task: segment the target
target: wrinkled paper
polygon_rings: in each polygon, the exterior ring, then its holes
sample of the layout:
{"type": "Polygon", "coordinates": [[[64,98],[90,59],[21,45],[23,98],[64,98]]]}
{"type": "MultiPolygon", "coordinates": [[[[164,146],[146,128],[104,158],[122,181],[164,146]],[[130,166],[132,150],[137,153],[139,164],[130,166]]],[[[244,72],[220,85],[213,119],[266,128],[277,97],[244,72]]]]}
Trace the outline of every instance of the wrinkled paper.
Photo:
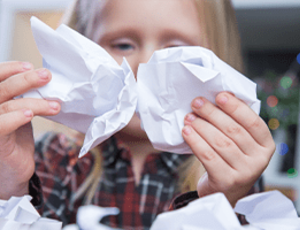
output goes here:
{"type": "Polygon", "coordinates": [[[238,213],[245,215],[247,220],[251,225],[256,227],[260,229],[269,230],[300,230],[300,220],[297,213],[291,200],[290,200],[278,191],[273,191],[260,194],[254,194],[250,196],[244,198],[239,201],[236,206],[234,210],[238,213]]]}
{"type": "Polygon", "coordinates": [[[0,200],[0,229],[3,230],[42,230],[40,229],[47,230],[61,230],[62,226],[62,222],[57,221],[46,218],[40,217],[39,213],[37,212],[30,202],[31,197],[28,195],[21,197],[11,197],[8,201],[4,200],[0,200]]]}
{"type": "Polygon", "coordinates": [[[61,112],[56,116],[46,117],[52,120],[63,124],[69,127],[85,134],[85,138],[83,146],[80,152],[80,156],[82,156],[94,147],[108,138],[128,124],[132,117],[135,111],[137,102],[136,81],[129,65],[125,59],[121,66],[100,46],[66,26],[62,25],[55,31],[45,24],[33,16],[31,22],[32,31],[38,48],[43,58],[43,66],[51,71],[52,75],[52,79],[50,83],[42,87],[24,94],[23,97],[37,98],[41,98],[58,101],[61,105],[61,112]]]}
{"type": "Polygon", "coordinates": [[[192,153],[191,149],[185,142],[182,136],[181,132],[184,125],[184,118],[188,113],[192,112],[191,103],[193,99],[200,96],[204,97],[213,103],[217,94],[223,91],[227,91],[232,93],[247,104],[258,114],[260,110],[260,102],[256,96],[256,84],[244,76],[221,60],[211,51],[201,47],[177,47],[156,51],[147,64],[140,64],[138,71],[138,110],[142,125],[154,147],[159,150],[177,153],[192,153]]]}
{"type": "MultiPolygon", "coordinates": [[[[244,230],[300,230],[300,219],[291,201],[278,191],[272,191],[250,195],[238,201],[234,211],[223,193],[216,193],[190,202],[187,206],[177,210],[163,213],[157,216],[150,230],[160,230],[164,229],[181,230],[244,230]],[[242,227],[237,218],[236,213],[245,215],[246,219],[250,224],[242,227]]],[[[40,217],[38,213],[30,202],[31,197],[27,195],[20,197],[12,197],[9,201],[0,200],[0,230],[41,230],[61,230],[62,223],[55,220],[40,217]]],[[[79,207],[77,214],[77,224],[69,225],[65,226],[63,230],[118,230],[98,223],[104,216],[111,215],[117,215],[120,211],[116,208],[106,208],[90,205],[79,207]]]]}
{"type": "Polygon", "coordinates": [[[68,225],[63,228],[63,230],[117,230],[119,229],[109,227],[100,223],[100,221],[103,217],[111,215],[115,215],[119,214],[119,209],[117,208],[111,207],[107,207],[105,208],[92,205],[89,205],[85,206],[81,206],[78,210],[76,217],[77,221],[77,224],[68,225]]]}
{"type": "Polygon", "coordinates": [[[43,57],[44,67],[49,69],[52,73],[52,81],[45,86],[26,93],[23,97],[41,98],[59,101],[62,108],[59,114],[49,118],[85,134],[84,144],[80,152],[80,157],[94,147],[126,126],[136,110],[141,120],[141,125],[147,134],[154,147],[159,150],[177,153],[192,153],[190,147],[185,143],[181,133],[184,123],[184,116],[191,111],[190,104],[195,97],[203,96],[214,103],[215,97],[219,92],[226,91],[232,92],[239,98],[244,101],[258,114],[260,109],[260,102],[256,97],[256,85],[251,81],[222,61],[209,50],[199,47],[180,47],[161,50],[155,52],[148,63],[139,65],[136,83],[130,67],[125,58],[123,63],[120,67],[111,56],[98,45],[63,24],[55,31],[34,17],[31,20],[33,34],[39,50],[43,57]]]}
{"type": "Polygon", "coordinates": [[[251,195],[239,200],[234,210],[226,198],[222,193],[218,193],[201,198],[189,203],[186,207],[173,211],[164,213],[157,216],[150,230],[159,230],[163,229],[182,230],[240,230],[244,229],[251,230],[300,230],[300,220],[297,215],[295,208],[290,200],[278,191],[271,191],[268,192],[251,195]],[[244,214],[250,225],[246,226],[241,226],[236,216],[235,212],[240,214],[244,214]]]}
{"type": "MultiPolygon", "coordinates": [[[[297,213],[291,201],[278,191],[269,191],[248,196],[238,201],[234,210],[223,193],[217,193],[203,197],[189,203],[187,206],[177,210],[163,213],[157,216],[150,230],[160,230],[164,229],[181,230],[269,230],[300,230],[300,218],[298,218],[297,213]],[[250,225],[241,225],[235,213],[244,214],[250,225]]],[[[92,229],[107,230],[116,230],[101,224],[98,221],[106,215],[115,215],[119,212],[114,208],[103,208],[90,205],[81,207],[77,215],[77,225],[68,225],[62,230],[88,230],[92,229]]]]}

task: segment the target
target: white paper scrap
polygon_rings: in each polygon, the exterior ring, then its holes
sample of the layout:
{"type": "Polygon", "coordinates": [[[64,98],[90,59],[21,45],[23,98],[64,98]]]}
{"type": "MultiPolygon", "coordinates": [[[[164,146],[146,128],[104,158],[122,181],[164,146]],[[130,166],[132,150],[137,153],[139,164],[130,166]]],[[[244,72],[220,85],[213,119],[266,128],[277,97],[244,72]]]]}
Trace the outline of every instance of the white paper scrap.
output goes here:
{"type": "Polygon", "coordinates": [[[83,146],[80,152],[80,157],[97,145],[124,127],[131,119],[135,111],[137,103],[137,98],[136,81],[129,65],[125,59],[121,66],[100,46],[64,25],[62,25],[55,31],[45,24],[33,16],[31,22],[32,31],[38,48],[43,58],[44,67],[50,70],[52,74],[52,81],[45,86],[31,91],[23,95],[23,97],[40,98],[59,101],[61,105],[61,112],[56,116],[47,117],[52,120],[63,124],[71,128],[86,134],[83,146]]]}
{"type": "Polygon", "coordinates": [[[300,229],[300,220],[298,216],[294,206],[291,200],[290,200],[278,191],[265,192],[267,193],[256,194],[244,198],[238,201],[234,210],[238,213],[242,214],[246,216],[246,220],[252,225],[260,228],[266,230],[283,230],[281,229],[289,230],[300,229]]]}
{"type": "Polygon", "coordinates": [[[184,117],[191,112],[191,103],[194,98],[202,96],[215,104],[215,98],[217,94],[223,91],[232,92],[237,97],[245,102],[258,114],[260,110],[260,102],[256,96],[256,84],[244,76],[221,60],[211,51],[201,47],[177,47],[156,51],[148,63],[139,65],[137,81],[138,83],[138,110],[142,125],[154,147],[159,150],[180,153],[192,153],[191,149],[184,141],[182,134],[182,129],[184,126],[184,117]]]}
{"type": "Polygon", "coordinates": [[[92,205],[89,205],[85,206],[81,206],[78,210],[76,218],[77,218],[77,225],[73,224],[74,225],[68,225],[63,228],[63,230],[113,230],[117,230],[119,229],[112,228],[107,226],[100,223],[100,220],[104,217],[110,215],[115,215],[119,214],[119,209],[114,207],[101,207],[92,205]]]}
{"type": "Polygon", "coordinates": [[[61,230],[62,226],[62,222],[41,217],[35,209],[30,202],[31,197],[27,195],[22,197],[11,197],[8,201],[0,200],[0,229],[3,230],[42,230],[40,229],[47,230],[61,230]]]}
{"type": "Polygon", "coordinates": [[[168,212],[158,215],[151,228],[151,230],[158,230],[165,229],[180,230],[182,226],[187,225],[196,227],[200,227],[200,229],[208,229],[229,230],[238,229],[240,226],[239,222],[234,212],[233,212],[230,204],[223,194],[217,193],[196,200],[190,203],[185,207],[174,211],[168,212]]]}
{"type": "Polygon", "coordinates": [[[291,201],[279,192],[277,191],[268,192],[251,195],[239,200],[234,210],[232,208],[224,195],[220,193],[215,194],[201,198],[190,203],[187,206],[177,210],[158,215],[153,224],[150,230],[159,230],[163,229],[182,230],[241,230],[245,229],[250,230],[300,230],[300,218],[297,216],[296,211],[291,201]],[[245,215],[247,220],[251,224],[242,226],[237,219],[235,212],[241,214],[245,215]]]}

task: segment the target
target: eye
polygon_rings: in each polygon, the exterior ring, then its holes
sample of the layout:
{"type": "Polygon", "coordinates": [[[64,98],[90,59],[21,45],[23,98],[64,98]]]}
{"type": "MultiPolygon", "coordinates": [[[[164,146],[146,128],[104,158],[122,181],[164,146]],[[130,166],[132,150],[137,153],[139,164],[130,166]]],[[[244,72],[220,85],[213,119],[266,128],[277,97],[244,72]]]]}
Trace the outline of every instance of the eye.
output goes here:
{"type": "Polygon", "coordinates": [[[112,47],[114,49],[118,49],[124,51],[130,50],[134,48],[131,44],[121,43],[119,44],[113,44],[112,47]]]}
{"type": "Polygon", "coordinates": [[[121,56],[128,56],[132,54],[137,47],[137,46],[136,42],[132,39],[128,38],[121,38],[117,39],[111,40],[110,45],[110,50],[115,54],[121,56]]]}
{"type": "Polygon", "coordinates": [[[191,45],[186,42],[179,40],[173,40],[165,44],[165,48],[179,47],[183,46],[187,46],[191,45]]]}
{"type": "Polygon", "coordinates": [[[169,45],[165,48],[169,48],[180,47],[182,45],[169,45]]]}

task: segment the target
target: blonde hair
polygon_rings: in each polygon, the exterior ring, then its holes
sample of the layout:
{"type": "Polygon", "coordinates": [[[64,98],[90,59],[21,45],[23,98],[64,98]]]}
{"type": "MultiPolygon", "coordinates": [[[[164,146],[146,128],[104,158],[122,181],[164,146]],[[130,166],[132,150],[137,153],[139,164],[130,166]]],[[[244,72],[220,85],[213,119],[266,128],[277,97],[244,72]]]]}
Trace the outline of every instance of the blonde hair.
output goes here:
{"type": "MultiPolygon", "coordinates": [[[[204,46],[210,49],[220,58],[239,71],[243,72],[243,64],[241,52],[240,41],[235,14],[231,1],[232,0],[194,0],[199,14],[199,18],[201,25],[204,29],[206,34],[204,42],[204,46]]],[[[99,9],[104,1],[100,0],[75,0],[65,14],[62,21],[85,36],[93,40],[97,16],[99,9]]],[[[179,177],[178,188],[180,192],[196,190],[198,181],[201,176],[205,171],[201,163],[193,156],[179,167],[179,177]]],[[[90,203],[95,192],[99,181],[102,170],[101,165],[102,158],[98,147],[91,152],[95,157],[95,164],[89,176],[80,188],[76,197],[82,197],[86,192],[86,203],[90,203]]]]}

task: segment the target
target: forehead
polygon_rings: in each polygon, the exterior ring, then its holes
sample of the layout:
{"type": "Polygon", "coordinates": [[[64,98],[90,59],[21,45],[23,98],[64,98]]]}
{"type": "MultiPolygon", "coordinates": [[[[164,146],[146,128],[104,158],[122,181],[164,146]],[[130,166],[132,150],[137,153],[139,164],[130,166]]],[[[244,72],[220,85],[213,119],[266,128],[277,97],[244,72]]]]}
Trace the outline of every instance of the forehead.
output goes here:
{"type": "Polygon", "coordinates": [[[200,30],[199,14],[195,6],[195,0],[102,0],[101,8],[98,13],[98,22],[102,30],[111,31],[120,29],[129,28],[145,31],[148,30],[154,32],[160,30],[171,30],[178,31],[182,33],[190,34],[192,36],[199,36],[200,30]]]}

